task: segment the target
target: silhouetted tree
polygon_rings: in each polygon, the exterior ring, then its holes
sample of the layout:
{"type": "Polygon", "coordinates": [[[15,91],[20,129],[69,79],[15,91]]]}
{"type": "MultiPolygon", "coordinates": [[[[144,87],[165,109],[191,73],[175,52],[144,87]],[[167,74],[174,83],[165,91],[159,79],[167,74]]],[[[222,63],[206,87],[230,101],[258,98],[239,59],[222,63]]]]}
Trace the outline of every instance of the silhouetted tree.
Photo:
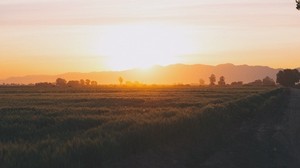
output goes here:
{"type": "Polygon", "coordinates": [[[297,4],[296,9],[300,10],[300,0],[296,0],[296,4],[297,2],[296,6],[297,4]]]}
{"type": "Polygon", "coordinates": [[[56,81],[56,86],[62,87],[66,86],[67,82],[66,80],[61,78],[57,78],[56,81]]]}
{"type": "Polygon", "coordinates": [[[99,84],[95,81],[91,81],[91,85],[93,86],[97,86],[99,84]]]}
{"type": "Polygon", "coordinates": [[[83,86],[85,85],[85,80],[83,79],[80,80],[80,85],[83,86]]]}
{"type": "Polygon", "coordinates": [[[121,86],[123,83],[123,78],[121,77],[119,77],[118,80],[121,86]]]}
{"type": "Polygon", "coordinates": [[[209,77],[210,83],[211,86],[215,85],[216,80],[216,76],[213,74],[209,77]]]}
{"type": "Polygon", "coordinates": [[[276,82],[283,86],[290,87],[295,86],[295,83],[299,82],[300,78],[300,74],[298,70],[296,69],[284,69],[286,70],[281,70],[277,73],[277,77],[276,82]]]}
{"type": "Polygon", "coordinates": [[[225,81],[225,77],[223,76],[221,76],[218,82],[218,85],[224,86],[226,84],[225,81]]]}
{"type": "Polygon", "coordinates": [[[243,85],[243,81],[239,81],[237,82],[232,82],[231,85],[234,86],[242,86],[243,85]]]}
{"type": "Polygon", "coordinates": [[[86,78],[85,83],[88,87],[89,86],[91,82],[91,80],[87,79],[86,78]]]}
{"type": "Polygon", "coordinates": [[[262,82],[264,86],[275,86],[276,85],[274,80],[268,76],[264,78],[262,82]]]}
{"type": "Polygon", "coordinates": [[[36,84],[33,86],[42,87],[54,87],[54,84],[46,82],[42,82],[38,83],[34,83],[36,84]]]}
{"type": "Polygon", "coordinates": [[[205,85],[205,81],[201,78],[199,80],[199,85],[201,86],[205,85]]]}
{"type": "Polygon", "coordinates": [[[259,80],[256,80],[253,82],[248,83],[247,85],[252,86],[262,86],[263,83],[262,80],[258,79],[259,80]]]}
{"type": "Polygon", "coordinates": [[[71,80],[72,81],[68,81],[67,86],[70,87],[79,87],[80,86],[80,82],[79,81],[71,80]]]}

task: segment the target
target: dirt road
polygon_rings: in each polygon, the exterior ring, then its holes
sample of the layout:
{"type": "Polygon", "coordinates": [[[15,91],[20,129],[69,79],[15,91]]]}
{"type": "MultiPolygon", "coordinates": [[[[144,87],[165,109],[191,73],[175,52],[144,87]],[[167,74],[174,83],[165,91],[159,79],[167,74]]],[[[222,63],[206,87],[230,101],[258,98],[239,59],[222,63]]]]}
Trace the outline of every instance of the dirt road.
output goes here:
{"type": "Polygon", "coordinates": [[[290,154],[298,163],[299,166],[300,164],[300,90],[298,89],[291,89],[290,101],[286,112],[287,118],[286,132],[289,144],[288,145],[288,149],[290,153],[290,154]]]}

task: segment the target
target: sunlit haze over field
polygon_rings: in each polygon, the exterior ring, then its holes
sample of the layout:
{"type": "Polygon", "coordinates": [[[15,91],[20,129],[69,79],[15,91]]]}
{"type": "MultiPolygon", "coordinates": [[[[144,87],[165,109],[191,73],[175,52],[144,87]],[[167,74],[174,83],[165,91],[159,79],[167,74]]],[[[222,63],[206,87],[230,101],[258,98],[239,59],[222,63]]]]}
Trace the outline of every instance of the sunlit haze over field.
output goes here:
{"type": "Polygon", "coordinates": [[[180,63],[187,64],[203,64],[214,65],[226,63],[270,66],[276,68],[295,68],[300,66],[300,52],[299,48],[300,38],[300,12],[295,10],[295,0],[254,0],[250,1],[242,0],[212,1],[201,0],[90,0],[0,0],[0,79],[16,76],[39,74],[58,74],[68,72],[88,72],[124,70],[134,68],[146,68],[156,65],[167,65],[180,63]]]}
{"type": "Polygon", "coordinates": [[[300,0],[227,0],[223,1],[201,0],[0,0],[0,168],[142,168],[151,167],[160,168],[215,167],[230,168],[234,167],[251,168],[279,167],[292,168],[300,167],[300,71],[300,0]]]}

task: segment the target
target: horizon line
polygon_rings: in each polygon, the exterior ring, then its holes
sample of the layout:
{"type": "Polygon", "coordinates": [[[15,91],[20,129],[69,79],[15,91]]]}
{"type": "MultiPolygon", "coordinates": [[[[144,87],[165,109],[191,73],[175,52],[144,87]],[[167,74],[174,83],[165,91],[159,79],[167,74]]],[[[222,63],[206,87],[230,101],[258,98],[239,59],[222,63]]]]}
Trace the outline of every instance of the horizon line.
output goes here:
{"type": "MultiPolygon", "coordinates": [[[[95,71],[81,72],[75,71],[63,72],[55,74],[33,74],[14,76],[10,76],[6,78],[0,78],[0,81],[4,81],[13,78],[25,77],[36,76],[58,76],[67,74],[72,73],[76,73],[87,74],[91,73],[108,72],[123,72],[135,70],[143,70],[143,68],[128,68],[130,69],[118,70],[109,70],[95,71]]],[[[277,68],[269,66],[263,65],[258,65],[240,64],[229,63],[213,64],[204,64],[198,63],[194,64],[184,63],[173,63],[175,64],[161,65],[157,64],[150,67],[145,68],[148,69],[150,69],[156,67],[165,67],[177,65],[191,66],[198,65],[209,66],[216,67],[222,65],[226,65],[241,66],[260,67],[265,67],[273,69],[300,69],[300,67],[290,68],[277,68]]]]}

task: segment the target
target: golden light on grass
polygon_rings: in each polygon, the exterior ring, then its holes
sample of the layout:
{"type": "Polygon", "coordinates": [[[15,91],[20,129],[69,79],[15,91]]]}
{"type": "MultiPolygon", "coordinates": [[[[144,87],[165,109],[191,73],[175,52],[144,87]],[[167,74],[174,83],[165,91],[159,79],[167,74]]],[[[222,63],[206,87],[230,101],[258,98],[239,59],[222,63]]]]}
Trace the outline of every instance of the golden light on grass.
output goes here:
{"type": "Polygon", "coordinates": [[[105,63],[108,68],[114,70],[123,70],[133,68],[148,68],[154,65],[165,65],[177,63],[184,61],[184,57],[182,55],[195,52],[197,48],[195,42],[189,37],[188,32],[189,32],[186,28],[174,25],[174,26],[150,23],[143,23],[141,24],[129,24],[120,26],[110,26],[104,31],[105,33],[100,38],[98,46],[96,50],[97,54],[105,57],[105,63]]]}

